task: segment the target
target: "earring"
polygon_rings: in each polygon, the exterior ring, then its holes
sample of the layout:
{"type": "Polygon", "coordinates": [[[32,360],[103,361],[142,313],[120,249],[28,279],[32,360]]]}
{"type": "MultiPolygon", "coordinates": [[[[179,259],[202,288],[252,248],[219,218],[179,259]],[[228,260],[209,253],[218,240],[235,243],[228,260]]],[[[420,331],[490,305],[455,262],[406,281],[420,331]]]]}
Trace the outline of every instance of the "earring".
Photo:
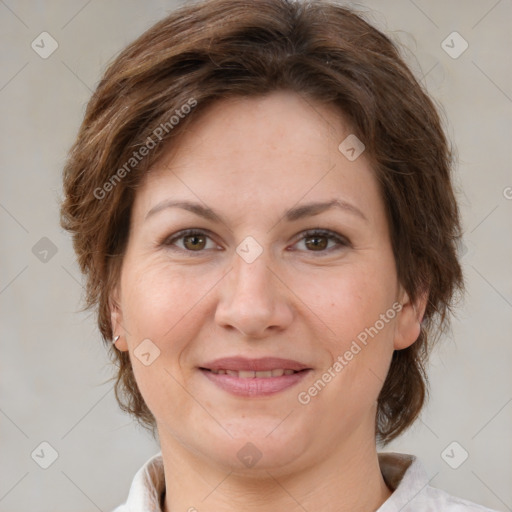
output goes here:
{"type": "Polygon", "coordinates": [[[115,343],[119,340],[120,336],[121,335],[117,335],[117,337],[116,335],[112,341],[112,344],[115,345],[115,343]]]}

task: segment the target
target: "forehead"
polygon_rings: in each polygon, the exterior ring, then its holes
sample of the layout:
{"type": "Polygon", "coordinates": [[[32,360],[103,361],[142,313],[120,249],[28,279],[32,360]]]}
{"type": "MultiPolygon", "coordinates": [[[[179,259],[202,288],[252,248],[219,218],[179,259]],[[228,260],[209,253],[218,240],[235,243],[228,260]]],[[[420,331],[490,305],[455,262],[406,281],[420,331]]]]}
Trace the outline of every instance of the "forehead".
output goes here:
{"type": "Polygon", "coordinates": [[[147,212],[157,202],[172,197],[192,199],[240,210],[268,208],[270,204],[298,203],[303,197],[305,201],[323,200],[339,195],[363,209],[374,206],[378,198],[377,184],[364,153],[354,161],[350,161],[339,149],[339,144],[351,134],[351,127],[339,110],[311,100],[290,91],[280,91],[259,97],[222,99],[214,103],[202,112],[173,143],[148,173],[136,197],[136,209],[141,213],[147,212]]]}

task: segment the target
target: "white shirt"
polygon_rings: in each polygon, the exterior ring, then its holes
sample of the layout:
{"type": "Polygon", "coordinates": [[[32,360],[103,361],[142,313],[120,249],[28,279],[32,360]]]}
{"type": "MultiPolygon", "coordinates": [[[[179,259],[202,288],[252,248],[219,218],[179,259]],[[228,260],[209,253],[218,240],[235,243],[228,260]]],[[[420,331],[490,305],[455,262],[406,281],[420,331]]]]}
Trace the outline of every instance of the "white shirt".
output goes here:
{"type": "MultiPolygon", "coordinates": [[[[395,453],[378,453],[379,463],[384,480],[393,493],[379,508],[376,512],[497,512],[460,498],[452,496],[442,490],[430,486],[427,475],[420,461],[414,456],[395,453]]],[[[132,483],[126,503],[116,508],[113,512],[161,512],[161,500],[165,485],[164,469],[161,452],[148,460],[136,473],[132,483]]]]}

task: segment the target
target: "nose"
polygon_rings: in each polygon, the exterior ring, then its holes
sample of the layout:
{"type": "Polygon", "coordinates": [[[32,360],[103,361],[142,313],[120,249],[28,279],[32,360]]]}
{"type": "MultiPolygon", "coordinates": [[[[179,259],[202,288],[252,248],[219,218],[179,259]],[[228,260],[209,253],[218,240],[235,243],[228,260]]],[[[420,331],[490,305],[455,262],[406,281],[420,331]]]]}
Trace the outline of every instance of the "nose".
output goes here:
{"type": "Polygon", "coordinates": [[[229,329],[235,329],[248,338],[261,338],[282,331],[292,322],[293,313],[289,298],[290,292],[283,282],[283,278],[270,268],[264,253],[251,263],[247,263],[235,253],[233,267],[223,281],[218,304],[215,315],[216,324],[229,329]]]}

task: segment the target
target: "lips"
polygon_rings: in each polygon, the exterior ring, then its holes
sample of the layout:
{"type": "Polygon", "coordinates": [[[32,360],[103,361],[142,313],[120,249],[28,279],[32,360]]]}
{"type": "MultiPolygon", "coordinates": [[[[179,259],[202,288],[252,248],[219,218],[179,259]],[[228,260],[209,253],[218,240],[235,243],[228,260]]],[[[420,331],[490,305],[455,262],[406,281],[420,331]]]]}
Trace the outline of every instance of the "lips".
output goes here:
{"type": "Polygon", "coordinates": [[[284,375],[290,375],[298,372],[294,371],[296,370],[279,368],[279,369],[266,370],[262,371],[240,370],[241,371],[227,369],[213,370],[208,370],[215,374],[221,375],[225,374],[233,376],[240,378],[261,378],[280,377],[284,375]]]}
{"type": "Polygon", "coordinates": [[[308,366],[299,362],[294,360],[271,357],[267,357],[256,359],[252,359],[240,357],[228,357],[214,360],[204,364],[199,368],[217,372],[220,370],[229,370],[239,372],[266,372],[276,370],[292,370],[298,372],[309,368],[308,366]]]}
{"type": "Polygon", "coordinates": [[[234,395],[246,397],[262,397],[272,395],[289,388],[301,381],[312,369],[297,361],[286,359],[270,357],[257,359],[251,359],[239,357],[231,357],[214,360],[198,367],[206,378],[218,387],[234,395]]]}

